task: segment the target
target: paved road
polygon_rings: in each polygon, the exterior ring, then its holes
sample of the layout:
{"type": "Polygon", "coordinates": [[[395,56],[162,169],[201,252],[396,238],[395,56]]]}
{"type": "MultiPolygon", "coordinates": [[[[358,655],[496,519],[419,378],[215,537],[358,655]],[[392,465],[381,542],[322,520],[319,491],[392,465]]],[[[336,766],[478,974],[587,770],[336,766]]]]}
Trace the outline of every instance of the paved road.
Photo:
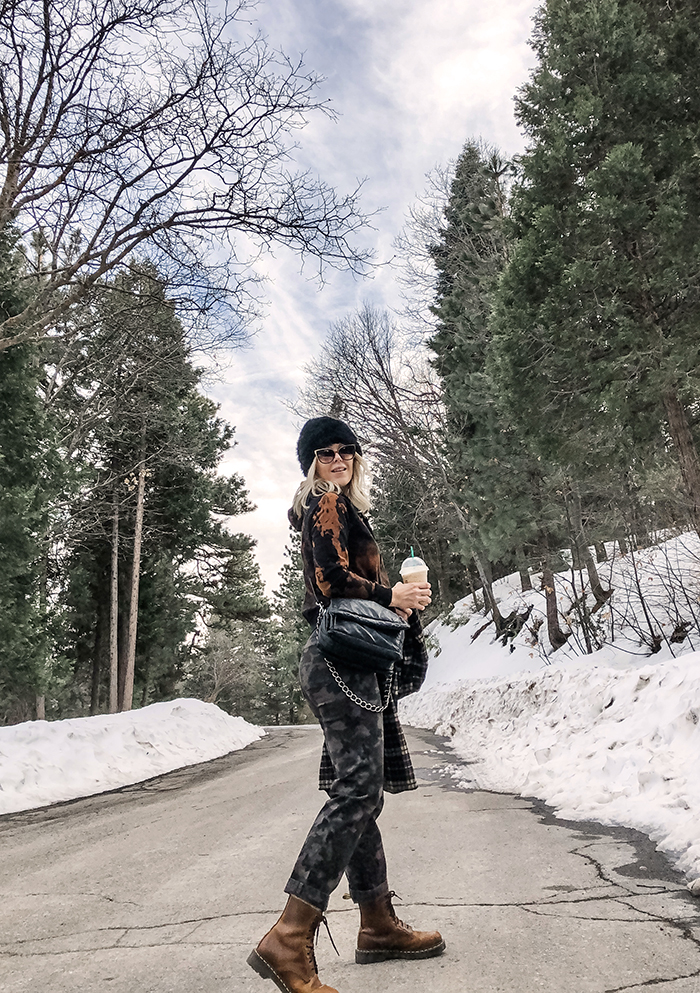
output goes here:
{"type": "MultiPolygon", "coordinates": [[[[111,794],[0,818],[0,989],[18,993],[273,993],[273,985],[258,978],[244,962],[251,946],[277,917],[288,872],[321,799],[314,782],[321,740],[318,729],[279,730],[240,753],[111,794]]],[[[642,834],[556,820],[542,804],[510,796],[455,790],[447,766],[456,760],[443,743],[426,732],[409,732],[421,786],[416,792],[388,798],[382,820],[393,888],[404,898],[401,916],[418,926],[438,927],[447,939],[447,952],[437,960],[358,966],[352,961],[357,914],[339,887],[328,915],[340,958],[322,934],[318,950],[320,976],[343,993],[540,993],[618,993],[651,989],[656,993],[700,992],[700,906],[642,834]]]]}

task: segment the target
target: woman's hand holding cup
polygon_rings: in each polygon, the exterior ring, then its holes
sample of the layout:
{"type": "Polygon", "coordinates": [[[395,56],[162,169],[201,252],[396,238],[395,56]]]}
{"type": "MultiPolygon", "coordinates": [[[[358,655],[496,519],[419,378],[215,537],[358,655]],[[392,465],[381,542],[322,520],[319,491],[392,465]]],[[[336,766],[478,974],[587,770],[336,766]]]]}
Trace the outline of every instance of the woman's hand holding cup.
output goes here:
{"type": "Polygon", "coordinates": [[[394,586],[391,604],[402,616],[410,614],[412,609],[424,610],[431,603],[431,587],[427,580],[428,574],[428,567],[422,558],[415,556],[411,547],[411,556],[404,560],[400,569],[402,581],[394,586]]]}
{"type": "Polygon", "coordinates": [[[390,606],[395,607],[402,611],[409,611],[413,609],[423,610],[431,603],[431,586],[429,582],[415,583],[409,583],[397,582],[392,590],[392,598],[390,606]]]}

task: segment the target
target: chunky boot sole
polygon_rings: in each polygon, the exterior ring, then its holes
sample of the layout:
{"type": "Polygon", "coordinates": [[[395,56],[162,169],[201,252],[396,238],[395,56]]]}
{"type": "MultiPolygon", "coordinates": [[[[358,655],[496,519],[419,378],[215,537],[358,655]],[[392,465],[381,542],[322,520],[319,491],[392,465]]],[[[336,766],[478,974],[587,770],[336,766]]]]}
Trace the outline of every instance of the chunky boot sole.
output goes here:
{"type": "Polygon", "coordinates": [[[264,979],[271,979],[283,993],[291,993],[288,987],[275,971],[259,954],[257,950],[253,950],[247,958],[247,964],[264,979]]]}
{"type": "Polygon", "coordinates": [[[430,958],[439,955],[445,950],[446,945],[443,939],[440,943],[430,948],[412,951],[408,950],[392,949],[364,950],[356,949],[355,954],[355,962],[358,964],[369,964],[394,959],[406,959],[413,960],[430,958]]]}

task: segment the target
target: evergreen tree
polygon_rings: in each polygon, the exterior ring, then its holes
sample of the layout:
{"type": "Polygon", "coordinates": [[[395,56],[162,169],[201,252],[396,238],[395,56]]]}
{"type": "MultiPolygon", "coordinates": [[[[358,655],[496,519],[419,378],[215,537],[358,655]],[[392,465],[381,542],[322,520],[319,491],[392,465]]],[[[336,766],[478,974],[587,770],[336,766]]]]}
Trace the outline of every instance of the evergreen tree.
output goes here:
{"type": "Polygon", "coordinates": [[[533,45],[539,62],[518,100],[518,116],[531,142],[521,160],[522,176],[513,198],[512,214],[518,241],[501,282],[497,306],[494,374],[508,399],[509,411],[526,426],[540,453],[582,479],[599,480],[598,494],[616,478],[620,489],[630,489],[629,475],[660,459],[670,438],[689,496],[689,516],[700,527],[700,480],[693,425],[699,392],[697,321],[700,244],[700,159],[697,152],[700,123],[700,89],[694,63],[700,34],[700,18],[695,5],[677,0],[662,4],[639,0],[548,0],[537,16],[533,45]]]}
{"type": "Polygon", "coordinates": [[[459,511],[462,526],[458,540],[465,563],[474,558],[483,588],[498,627],[504,626],[491,590],[492,564],[511,572],[517,562],[527,577],[526,564],[542,552],[543,509],[540,498],[544,469],[524,439],[516,419],[506,416],[487,363],[492,347],[490,322],[496,281],[509,256],[507,201],[512,165],[502,160],[498,152],[470,140],[457,161],[445,213],[445,225],[441,238],[431,249],[438,275],[433,311],[437,327],[429,343],[435,355],[434,363],[442,382],[447,418],[446,456],[450,467],[449,498],[459,511]]]}
{"type": "Polygon", "coordinates": [[[301,536],[299,532],[290,529],[290,543],[285,549],[285,561],[279,573],[280,584],[273,597],[276,626],[275,669],[271,682],[275,689],[276,709],[279,716],[277,723],[304,723],[315,720],[308,707],[301,691],[298,673],[301,651],[310,634],[309,625],[301,613],[305,592],[301,554],[301,536]]]}
{"type": "Polygon", "coordinates": [[[185,692],[216,704],[228,712],[256,723],[275,723],[268,707],[267,671],[274,658],[274,637],[270,622],[270,605],[265,595],[257,564],[252,556],[253,540],[243,535],[232,535],[226,554],[219,553],[200,564],[201,591],[200,620],[202,635],[201,643],[193,647],[186,664],[185,692]]]}
{"type": "Polygon", "coordinates": [[[294,724],[313,720],[300,688],[298,670],[301,651],[309,635],[309,627],[301,612],[304,595],[299,533],[293,532],[285,554],[286,560],[280,572],[280,587],[274,594],[272,618],[269,606],[262,598],[262,588],[256,568],[244,570],[236,581],[232,573],[221,593],[228,601],[225,614],[213,613],[208,620],[206,641],[193,658],[189,670],[187,691],[217,704],[229,712],[260,724],[294,724]],[[259,585],[260,599],[250,598],[251,579],[255,588],[259,585]]]}
{"type": "Polygon", "coordinates": [[[459,552],[459,535],[463,527],[453,507],[445,481],[445,472],[436,472],[434,464],[423,464],[420,475],[398,455],[391,459],[382,454],[374,460],[372,524],[391,586],[399,580],[401,563],[410,553],[411,546],[429,565],[429,577],[432,587],[432,602],[422,616],[424,625],[465,595],[470,588],[468,570],[459,552]]]}
{"type": "MultiPolygon", "coordinates": [[[[38,699],[40,717],[46,680],[50,645],[46,588],[48,564],[46,538],[51,501],[60,483],[60,465],[55,453],[54,425],[43,409],[38,393],[42,370],[40,356],[34,346],[24,345],[0,354],[0,550],[2,557],[0,572],[0,722],[34,718],[38,699]]],[[[16,249],[16,235],[10,228],[0,232],[0,309],[4,319],[22,310],[23,302],[17,297],[18,273],[24,267],[16,249]]]]}
{"type": "Polygon", "coordinates": [[[215,609],[223,618],[232,612],[231,590],[239,600],[237,617],[246,611],[257,616],[270,610],[262,601],[262,587],[250,554],[251,540],[227,532],[220,519],[251,510],[240,476],[217,477],[217,464],[231,443],[233,430],[216,416],[216,407],[197,390],[202,373],[192,366],[184,333],[155,270],[143,263],[122,272],[95,297],[85,323],[71,382],[65,381],[54,402],[66,419],[82,425],[71,433],[72,457],[86,466],[81,490],[73,504],[68,536],[65,655],[73,660],[74,674],[63,704],[76,711],[124,708],[172,695],[185,675],[189,654],[188,643],[200,614],[215,609]],[[242,573],[246,582],[235,583],[242,573]]]}

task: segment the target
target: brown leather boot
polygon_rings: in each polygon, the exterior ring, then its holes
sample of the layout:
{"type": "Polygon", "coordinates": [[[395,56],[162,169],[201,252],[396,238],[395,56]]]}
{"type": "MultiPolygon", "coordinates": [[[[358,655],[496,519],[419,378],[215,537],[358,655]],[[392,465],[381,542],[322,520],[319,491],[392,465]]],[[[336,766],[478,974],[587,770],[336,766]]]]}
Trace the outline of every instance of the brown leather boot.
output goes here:
{"type": "Polygon", "coordinates": [[[324,919],[323,913],[316,908],[295,897],[290,895],[282,915],[273,927],[262,939],[255,950],[250,953],[246,962],[263,978],[271,979],[283,993],[338,993],[334,989],[321,983],[318,976],[314,950],[314,939],[319,926],[324,919]]]}
{"type": "Polygon", "coordinates": [[[416,931],[396,917],[391,900],[396,895],[393,891],[373,902],[360,904],[361,922],[355,959],[357,963],[364,964],[392,959],[422,959],[439,955],[443,952],[446,946],[441,934],[437,931],[427,932],[416,931]]]}

